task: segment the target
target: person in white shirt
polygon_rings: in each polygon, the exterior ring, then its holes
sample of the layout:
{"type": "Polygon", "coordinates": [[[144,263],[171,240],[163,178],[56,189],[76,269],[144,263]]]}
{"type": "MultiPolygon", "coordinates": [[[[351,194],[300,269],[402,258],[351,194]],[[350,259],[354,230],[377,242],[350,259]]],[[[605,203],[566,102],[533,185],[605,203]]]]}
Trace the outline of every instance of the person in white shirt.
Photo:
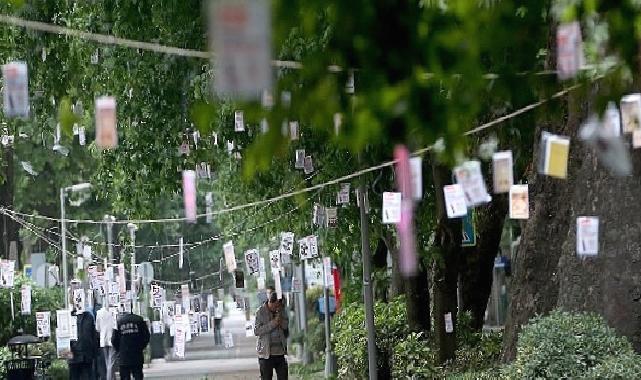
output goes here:
{"type": "Polygon", "coordinates": [[[107,310],[104,307],[97,311],[96,322],[96,329],[100,336],[100,348],[104,356],[106,369],[106,380],[115,380],[115,370],[114,372],[116,358],[116,354],[111,342],[113,329],[115,328],[114,317],[111,311],[107,310]]]}

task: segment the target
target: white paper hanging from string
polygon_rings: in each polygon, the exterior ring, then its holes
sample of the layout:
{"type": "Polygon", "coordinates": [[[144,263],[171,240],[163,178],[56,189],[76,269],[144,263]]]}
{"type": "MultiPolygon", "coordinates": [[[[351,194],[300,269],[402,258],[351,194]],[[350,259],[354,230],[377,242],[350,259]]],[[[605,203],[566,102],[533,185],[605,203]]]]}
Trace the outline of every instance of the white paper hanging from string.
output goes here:
{"type": "Polygon", "coordinates": [[[345,205],[349,204],[350,200],[350,184],[348,183],[342,183],[341,186],[340,190],[337,195],[337,204],[344,205],[345,205]]]}
{"type": "Polygon", "coordinates": [[[492,157],[493,167],[493,192],[496,194],[509,192],[511,187],[513,184],[513,158],[512,151],[495,152],[492,157]]]}
{"type": "Polygon", "coordinates": [[[281,281],[280,272],[278,269],[272,268],[272,272],[274,280],[274,287],[277,294],[277,299],[282,299],[282,286],[281,281]]]}
{"type": "Polygon", "coordinates": [[[291,141],[295,141],[299,140],[299,125],[298,121],[290,121],[289,124],[289,133],[290,139],[291,141]]]}
{"type": "Polygon", "coordinates": [[[621,111],[622,128],[624,133],[633,133],[634,130],[641,129],[641,93],[635,93],[623,96],[620,103],[621,111]]]}
{"type": "Polygon", "coordinates": [[[67,338],[71,336],[71,315],[70,310],[65,309],[63,310],[56,310],[56,319],[57,317],[56,324],[57,328],[56,330],[57,336],[67,338]]]}
{"type": "Polygon", "coordinates": [[[559,79],[564,80],[573,78],[583,65],[584,61],[583,49],[581,32],[579,22],[575,22],[563,23],[558,26],[556,37],[557,43],[557,74],[559,79]]]}
{"type": "Polygon", "coordinates": [[[3,110],[6,117],[29,117],[28,75],[28,70],[25,62],[12,62],[2,66],[3,78],[3,93],[4,105],[3,110]]]}
{"type": "Polygon", "coordinates": [[[226,243],[225,243],[223,247],[226,266],[229,273],[233,273],[236,269],[237,268],[235,255],[234,252],[234,248],[233,243],[234,242],[230,241],[226,243]]]}
{"type": "Polygon", "coordinates": [[[509,196],[509,213],[510,219],[529,219],[529,198],[528,185],[526,184],[524,185],[512,185],[510,189],[509,196]]]}
{"type": "Polygon", "coordinates": [[[599,245],[599,218],[597,217],[584,216],[584,217],[577,217],[576,246],[576,251],[578,256],[594,256],[598,255],[599,245]]]}
{"type": "Polygon", "coordinates": [[[604,118],[602,127],[605,135],[612,136],[621,136],[621,116],[617,106],[614,102],[609,102],[607,106],[604,114],[604,118]]]}
{"type": "Polygon", "coordinates": [[[214,71],[215,89],[218,94],[246,100],[258,98],[263,90],[268,90],[272,88],[270,3],[264,1],[256,0],[216,0],[211,3],[210,16],[210,33],[211,49],[215,54],[214,71]]]}
{"type": "Polygon", "coordinates": [[[30,315],[31,313],[31,285],[29,285],[23,284],[21,288],[21,314],[24,315],[30,315]]]}
{"type": "Polygon", "coordinates": [[[254,249],[250,249],[245,252],[245,262],[248,274],[252,276],[256,276],[260,273],[260,269],[259,258],[258,250],[254,249]]]}
{"type": "Polygon", "coordinates": [[[467,207],[465,199],[465,195],[461,185],[459,184],[453,184],[451,185],[446,185],[443,189],[447,214],[448,218],[457,218],[462,217],[467,215],[467,207]]]}
{"type": "Polygon", "coordinates": [[[331,258],[329,257],[323,257],[323,259],[324,285],[326,288],[330,288],[333,284],[332,263],[331,258]]]}
{"type": "Polygon", "coordinates": [[[196,222],[197,215],[196,202],[196,175],[195,171],[191,170],[183,170],[183,197],[184,201],[185,217],[188,222],[196,222]]]}
{"type": "Polygon", "coordinates": [[[175,319],[174,350],[174,355],[178,358],[185,358],[185,346],[186,336],[187,332],[182,321],[183,315],[177,315],[173,318],[175,319]]]}
{"type": "Polygon", "coordinates": [[[449,312],[444,315],[445,326],[445,330],[447,334],[455,332],[454,331],[454,329],[452,317],[452,313],[450,312],[449,312]]]}
{"type": "Polygon", "coordinates": [[[474,207],[478,205],[490,202],[492,198],[487,191],[484,179],[482,174],[480,161],[475,160],[463,162],[463,164],[454,168],[454,174],[456,178],[456,182],[462,186],[465,195],[466,205],[469,207],[474,207]]]}
{"type": "Polygon", "coordinates": [[[314,171],[313,160],[311,156],[306,156],[304,162],[304,173],[307,175],[311,174],[314,171]]]}
{"type": "Polygon", "coordinates": [[[213,193],[211,192],[207,192],[205,196],[206,208],[206,222],[211,225],[213,218],[213,213],[212,215],[213,207],[213,193]]]}
{"type": "Polygon", "coordinates": [[[96,141],[96,146],[102,149],[112,149],[117,147],[118,141],[116,107],[116,98],[109,96],[103,96],[96,99],[95,105],[96,141]]]}
{"type": "Polygon", "coordinates": [[[78,135],[79,137],[79,145],[84,146],[86,145],[86,139],[85,128],[80,126],[78,135]]]}
{"type": "Polygon", "coordinates": [[[340,134],[342,128],[343,118],[342,114],[340,113],[335,113],[333,116],[334,132],[336,137],[337,136],[340,134]]]}
{"type": "Polygon", "coordinates": [[[281,269],[280,256],[280,252],[277,250],[273,250],[269,252],[270,258],[270,266],[272,271],[281,269]]]}
{"type": "Polygon", "coordinates": [[[77,311],[77,314],[81,314],[85,309],[85,293],[84,289],[80,288],[81,289],[73,289],[72,295],[73,294],[72,300],[74,309],[77,311]]]}
{"type": "Polygon", "coordinates": [[[0,285],[4,288],[10,288],[14,286],[15,270],[15,260],[6,260],[2,259],[0,262],[0,277],[1,283],[0,285]]]}
{"type": "Polygon", "coordinates": [[[41,338],[46,337],[51,337],[50,322],[50,314],[49,310],[44,312],[36,312],[36,329],[37,337],[41,338]]]}
{"type": "Polygon", "coordinates": [[[281,234],[280,249],[279,247],[281,258],[281,263],[284,265],[289,265],[291,262],[291,257],[293,253],[294,237],[294,233],[290,232],[284,232],[281,234]]]}
{"type": "Polygon", "coordinates": [[[308,238],[306,237],[299,240],[299,255],[301,260],[309,259],[310,257],[309,251],[308,238]]]}
{"type": "Polygon", "coordinates": [[[313,235],[307,237],[307,242],[309,253],[309,259],[313,259],[319,256],[318,241],[318,240],[317,236],[313,235]]]}
{"type": "Polygon", "coordinates": [[[336,228],[338,224],[338,212],[336,207],[329,207],[325,208],[325,223],[327,228],[336,228]]]}
{"type": "Polygon", "coordinates": [[[412,186],[412,196],[415,201],[420,201],[423,197],[423,185],[422,162],[423,162],[422,157],[413,157],[409,159],[410,167],[410,171],[412,186]]]}
{"type": "Polygon", "coordinates": [[[539,162],[539,170],[541,174],[561,179],[567,178],[567,171],[569,154],[570,140],[568,137],[553,134],[543,131],[541,135],[541,142],[539,150],[540,157],[539,162]]]}
{"type": "Polygon", "coordinates": [[[260,129],[262,134],[265,134],[269,132],[269,124],[266,118],[262,118],[260,122],[260,129]]]}
{"type": "Polygon", "coordinates": [[[383,192],[383,211],[382,224],[396,224],[400,223],[401,219],[401,199],[402,197],[400,192],[383,192]]]}
{"type": "Polygon", "coordinates": [[[295,169],[303,169],[305,165],[305,149],[297,149],[295,153],[295,169]]]}
{"type": "MultiPolygon", "coordinates": [[[[625,176],[630,175],[632,171],[632,165],[629,151],[623,139],[613,127],[606,127],[606,121],[600,123],[597,115],[591,115],[581,127],[579,131],[579,135],[580,139],[592,148],[596,153],[600,162],[610,170],[614,175],[625,176]]],[[[634,136],[633,132],[633,146],[634,144],[634,136]]]]}
{"type": "Polygon", "coordinates": [[[182,269],[183,265],[184,257],[184,241],[183,237],[180,237],[179,240],[179,269],[182,269]]]}
{"type": "Polygon", "coordinates": [[[247,321],[245,325],[245,337],[249,338],[253,338],[254,336],[254,325],[251,321],[247,321]]]}

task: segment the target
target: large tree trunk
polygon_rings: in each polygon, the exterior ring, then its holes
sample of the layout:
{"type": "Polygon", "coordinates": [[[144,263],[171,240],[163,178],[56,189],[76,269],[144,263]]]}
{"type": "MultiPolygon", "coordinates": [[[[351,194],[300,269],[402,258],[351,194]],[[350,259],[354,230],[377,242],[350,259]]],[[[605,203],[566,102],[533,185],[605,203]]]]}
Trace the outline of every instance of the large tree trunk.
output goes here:
{"type": "Polygon", "coordinates": [[[429,332],[431,327],[430,314],[430,299],[427,272],[423,265],[419,262],[417,274],[409,278],[406,278],[404,282],[405,286],[407,317],[408,324],[411,331],[420,332],[429,332]]]}
{"type": "Polygon", "coordinates": [[[576,136],[580,123],[588,114],[587,105],[577,93],[569,97],[568,124],[560,128],[549,124],[546,129],[572,136],[567,180],[559,180],[532,174],[530,184],[530,198],[533,204],[533,212],[523,231],[521,243],[513,263],[514,270],[511,299],[504,338],[504,361],[514,358],[518,331],[535,314],[548,312],[556,307],[573,311],[594,311],[603,316],[612,327],[632,341],[636,350],[641,352],[641,243],[637,235],[641,227],[641,204],[635,200],[641,187],[641,152],[633,151],[633,176],[614,177],[598,163],[595,154],[578,142],[576,136]],[[599,255],[595,258],[580,258],[576,256],[576,220],[577,216],[596,216],[600,217],[599,234],[599,255]]]}
{"type": "MultiPolygon", "coordinates": [[[[2,150],[2,182],[0,185],[0,205],[5,208],[12,209],[14,204],[14,190],[15,186],[14,179],[14,170],[13,147],[9,145],[2,150]]],[[[2,256],[8,259],[12,240],[18,249],[17,256],[16,270],[20,268],[20,255],[19,232],[19,225],[7,215],[3,215],[0,219],[0,232],[2,235],[2,256]]]]}
{"type": "Polygon", "coordinates": [[[433,308],[435,337],[439,352],[438,358],[441,363],[454,358],[456,349],[457,293],[458,269],[461,252],[461,219],[448,219],[447,217],[443,192],[443,186],[451,183],[451,170],[434,161],[432,165],[434,182],[437,223],[435,242],[435,247],[441,256],[433,262],[433,273],[432,278],[434,303],[433,308]],[[445,327],[445,317],[446,313],[451,313],[454,331],[447,334],[445,327]]]}
{"type": "Polygon", "coordinates": [[[507,197],[503,195],[497,195],[487,207],[477,209],[476,219],[477,235],[477,242],[476,247],[464,248],[461,263],[461,287],[460,291],[462,302],[462,311],[470,312],[472,317],[472,328],[479,331],[483,328],[488,301],[491,291],[493,279],[494,260],[499,250],[504,222],[508,209],[507,197]]]}
{"type": "Polygon", "coordinates": [[[405,287],[403,279],[400,270],[400,265],[398,253],[398,249],[396,244],[396,240],[393,233],[389,230],[383,233],[382,238],[384,241],[390,255],[392,264],[390,280],[390,284],[389,293],[391,299],[405,293],[405,287]]]}

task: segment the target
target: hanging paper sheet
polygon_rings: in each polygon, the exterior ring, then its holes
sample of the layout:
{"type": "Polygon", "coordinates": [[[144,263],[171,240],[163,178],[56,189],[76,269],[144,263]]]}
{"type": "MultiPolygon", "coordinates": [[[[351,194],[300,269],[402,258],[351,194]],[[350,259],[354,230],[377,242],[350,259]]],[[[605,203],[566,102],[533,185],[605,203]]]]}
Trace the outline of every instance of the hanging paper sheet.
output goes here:
{"type": "Polygon", "coordinates": [[[2,259],[0,262],[0,277],[1,283],[0,285],[4,288],[11,288],[14,286],[15,270],[15,260],[6,260],[2,259]]]}
{"type": "Polygon", "coordinates": [[[244,118],[243,111],[235,111],[234,116],[235,133],[236,132],[243,132],[245,129],[244,118]]]}
{"type": "Polygon", "coordinates": [[[245,251],[245,262],[248,274],[252,276],[257,276],[260,272],[259,255],[258,250],[254,249],[245,251]]]}
{"type": "Polygon", "coordinates": [[[509,198],[509,213],[510,219],[529,219],[529,198],[528,185],[526,184],[524,185],[512,185],[510,189],[509,198]]]}
{"type": "Polygon", "coordinates": [[[490,202],[492,198],[487,191],[484,179],[482,174],[480,161],[475,160],[467,161],[453,169],[457,184],[460,184],[463,190],[467,207],[473,207],[490,202]]]}
{"type": "Polygon", "coordinates": [[[304,168],[303,166],[304,172],[307,176],[308,175],[312,173],[314,171],[313,160],[311,156],[306,156],[304,162],[304,168]]]}
{"type": "MultiPolygon", "coordinates": [[[[629,151],[623,139],[616,130],[616,127],[606,126],[608,117],[606,111],[606,119],[601,123],[596,115],[590,116],[582,126],[579,131],[579,135],[580,139],[592,148],[596,152],[600,163],[607,167],[613,174],[621,176],[627,176],[631,174],[632,170],[632,165],[629,151]]],[[[639,130],[633,131],[633,147],[635,144],[635,136],[639,130]]]]}
{"type": "Polygon", "coordinates": [[[70,327],[71,321],[71,315],[70,311],[65,309],[66,310],[56,310],[56,332],[57,336],[62,337],[70,337],[71,335],[70,327]]]}
{"type": "Polygon", "coordinates": [[[344,205],[345,205],[349,204],[350,200],[350,184],[348,183],[343,183],[345,184],[341,184],[341,186],[340,190],[337,195],[337,204],[344,205]]]}
{"type": "Polygon", "coordinates": [[[247,338],[251,338],[254,337],[254,325],[251,321],[247,321],[245,325],[245,335],[247,338]]]}
{"type": "Polygon", "coordinates": [[[641,93],[635,93],[623,96],[620,103],[621,111],[622,128],[624,133],[632,133],[636,130],[641,129],[641,93]]]}
{"type": "Polygon", "coordinates": [[[413,157],[409,159],[411,175],[412,191],[413,200],[420,201],[423,197],[423,183],[422,164],[423,162],[422,157],[413,157]]]}
{"type": "Polygon", "coordinates": [[[4,104],[3,109],[5,117],[25,117],[29,116],[28,78],[28,70],[25,62],[12,62],[2,66],[3,80],[3,94],[4,104]]]}
{"type": "Polygon", "coordinates": [[[567,171],[569,152],[570,139],[566,137],[553,134],[543,131],[541,137],[539,168],[540,173],[546,175],[562,179],[567,178],[567,171]]]}
{"type": "Polygon", "coordinates": [[[116,101],[114,97],[107,96],[103,96],[96,99],[95,106],[96,140],[96,146],[102,149],[112,149],[117,147],[118,141],[116,107],[116,101]]]}
{"type": "Polygon", "coordinates": [[[452,185],[446,185],[443,189],[447,214],[448,218],[458,218],[467,215],[467,209],[464,192],[462,186],[458,184],[454,184],[452,185]]]}
{"type": "Polygon", "coordinates": [[[234,250],[233,241],[228,241],[230,242],[225,243],[223,247],[225,262],[227,269],[228,273],[233,273],[236,268],[237,268],[235,255],[234,250]]]}
{"type": "Polygon", "coordinates": [[[36,312],[36,327],[37,337],[41,338],[44,337],[51,337],[50,322],[50,311],[44,312],[36,312]]]}
{"type": "Polygon", "coordinates": [[[293,253],[294,237],[294,233],[290,232],[282,232],[281,235],[280,250],[281,258],[281,262],[283,265],[287,265],[291,263],[291,257],[293,253]]]}
{"type": "Polygon", "coordinates": [[[282,290],[280,272],[276,269],[272,269],[272,273],[274,280],[274,287],[277,294],[277,299],[282,299],[282,290]]]}
{"type": "Polygon", "coordinates": [[[21,288],[21,314],[24,315],[30,315],[31,313],[31,285],[29,285],[23,284],[21,288]]]}
{"type": "Polygon", "coordinates": [[[397,192],[383,192],[383,217],[382,224],[396,224],[400,223],[401,219],[401,193],[397,192]]]}
{"type": "Polygon", "coordinates": [[[259,0],[216,0],[211,3],[210,16],[210,33],[211,49],[215,54],[214,65],[214,75],[215,89],[218,95],[227,96],[244,100],[257,99],[263,90],[270,90],[272,86],[270,3],[259,0]]]}
{"type": "Polygon", "coordinates": [[[305,165],[305,156],[306,158],[305,152],[306,154],[305,149],[297,149],[295,153],[295,169],[304,169],[305,165]]]}
{"type": "Polygon", "coordinates": [[[280,259],[280,252],[277,250],[273,250],[269,252],[270,256],[270,266],[272,271],[275,270],[280,270],[281,266],[280,259]]]}
{"type": "Polygon", "coordinates": [[[234,343],[233,336],[231,331],[227,331],[224,336],[224,347],[227,349],[232,348],[234,347],[234,343]]]}
{"type": "Polygon", "coordinates": [[[324,209],[325,211],[325,223],[327,228],[336,228],[338,223],[338,218],[337,214],[338,212],[336,207],[328,207],[324,209]]]}
{"type": "Polygon", "coordinates": [[[197,215],[196,198],[196,175],[195,171],[191,170],[184,170],[182,178],[183,178],[183,193],[185,216],[188,222],[196,222],[197,215]]]}
{"type": "Polygon", "coordinates": [[[323,257],[323,261],[324,285],[328,289],[333,286],[332,264],[331,258],[329,257],[323,257]]]}
{"type": "Polygon", "coordinates": [[[500,152],[493,153],[493,191],[495,194],[504,193],[508,193],[513,183],[513,160],[512,151],[504,151],[500,152]]]}
{"type": "Polygon", "coordinates": [[[299,240],[299,255],[301,260],[305,260],[310,258],[308,240],[308,238],[306,237],[299,240]]]}
{"type": "Polygon", "coordinates": [[[396,162],[395,171],[396,186],[401,191],[401,216],[400,221],[396,226],[400,243],[399,250],[399,263],[401,273],[406,277],[415,276],[417,269],[417,262],[416,247],[414,229],[414,201],[415,197],[414,180],[410,160],[410,153],[406,146],[402,145],[397,145],[394,150],[394,157],[396,162]]]}
{"type": "Polygon", "coordinates": [[[450,312],[449,312],[444,315],[445,327],[446,334],[447,333],[453,333],[454,331],[454,329],[452,317],[452,313],[450,312]]]}
{"type": "Polygon", "coordinates": [[[476,246],[476,220],[475,209],[471,209],[471,211],[465,215],[462,219],[462,240],[461,247],[469,247],[476,246]]]}
{"type": "Polygon", "coordinates": [[[598,255],[599,245],[599,217],[577,217],[576,247],[577,255],[582,256],[594,256],[598,255]]]}
{"type": "Polygon", "coordinates": [[[309,259],[313,259],[319,256],[318,241],[318,240],[317,236],[313,235],[307,237],[307,241],[309,252],[309,259]]]}
{"type": "Polygon", "coordinates": [[[295,141],[299,140],[299,125],[298,121],[290,121],[289,124],[289,131],[290,139],[291,141],[295,141]]]}
{"type": "Polygon", "coordinates": [[[581,31],[579,22],[574,21],[567,23],[563,23],[559,25],[556,33],[557,47],[557,73],[560,80],[572,79],[583,65],[584,60],[581,31]]]}

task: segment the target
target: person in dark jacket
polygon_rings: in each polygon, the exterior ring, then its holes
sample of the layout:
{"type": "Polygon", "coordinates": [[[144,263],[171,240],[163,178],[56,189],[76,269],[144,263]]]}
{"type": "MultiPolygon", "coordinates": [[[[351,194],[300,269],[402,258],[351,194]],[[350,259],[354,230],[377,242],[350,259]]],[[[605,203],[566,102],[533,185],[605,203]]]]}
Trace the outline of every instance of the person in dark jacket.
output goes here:
{"type": "Polygon", "coordinates": [[[81,314],[77,315],[77,340],[71,342],[70,346],[73,357],[68,360],[70,375],[70,380],[85,380],[94,379],[93,368],[93,362],[96,357],[98,350],[98,343],[95,331],[95,325],[93,316],[91,312],[86,311],[81,314]]]}
{"type": "Polygon", "coordinates": [[[130,380],[132,375],[135,380],[143,379],[143,364],[144,360],[143,351],[148,344],[150,339],[150,333],[147,324],[140,316],[133,314],[125,314],[117,320],[117,329],[113,331],[112,338],[112,344],[115,350],[119,353],[120,361],[120,374],[121,380],[130,380]]]}

